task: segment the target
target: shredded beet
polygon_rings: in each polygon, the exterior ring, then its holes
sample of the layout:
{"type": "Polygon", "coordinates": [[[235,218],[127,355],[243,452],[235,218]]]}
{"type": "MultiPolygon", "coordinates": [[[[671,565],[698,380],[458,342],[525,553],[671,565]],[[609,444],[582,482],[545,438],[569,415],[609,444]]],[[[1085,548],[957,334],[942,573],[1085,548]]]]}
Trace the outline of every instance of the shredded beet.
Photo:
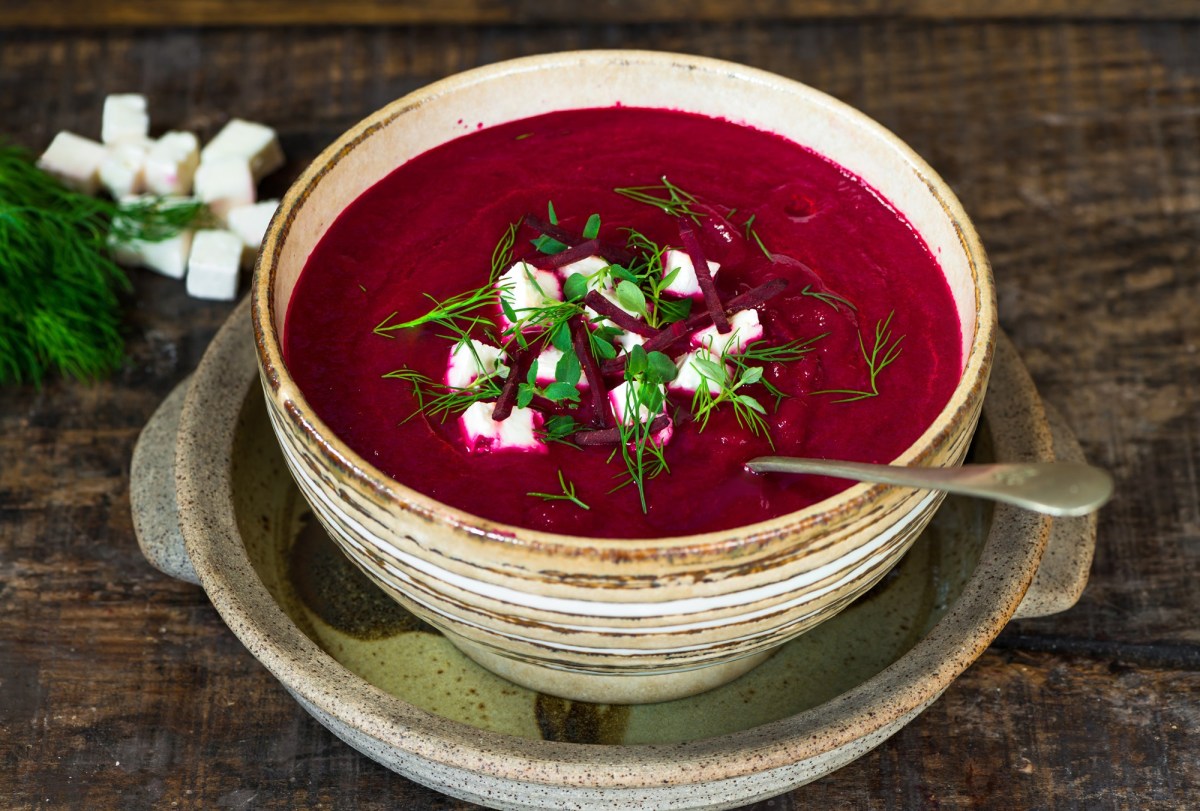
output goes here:
{"type": "MultiPolygon", "coordinates": [[[[573,442],[582,446],[611,445],[619,444],[621,440],[621,433],[618,427],[600,429],[575,432],[571,438],[573,442]]],[[[661,414],[650,423],[649,432],[653,434],[665,429],[670,423],[669,416],[661,414]]]]}
{"type": "Polygon", "coordinates": [[[526,260],[531,264],[540,269],[547,270],[559,268],[576,261],[595,255],[599,249],[599,241],[595,239],[589,239],[556,254],[538,254],[526,260]]]}
{"type": "MultiPolygon", "coordinates": [[[[678,341],[702,327],[710,320],[709,313],[705,311],[691,315],[685,322],[675,322],[660,330],[642,345],[647,352],[654,351],[665,352],[678,341]]],[[[731,315],[743,310],[750,309],[764,303],[782,292],[788,285],[787,279],[775,278],[730,299],[724,308],[724,314],[731,315]]],[[[616,358],[603,362],[602,370],[604,374],[614,375],[623,372],[627,355],[621,355],[616,358]]]]}
{"type": "MultiPolygon", "coordinates": [[[[568,246],[573,246],[579,244],[582,238],[569,232],[559,226],[547,222],[534,215],[525,215],[524,222],[536,231],[544,235],[555,239],[568,246]]],[[[597,240],[597,247],[594,252],[609,262],[628,267],[634,257],[622,247],[597,240]]]]}
{"type": "Polygon", "coordinates": [[[645,322],[633,316],[603,296],[599,291],[593,290],[586,295],[584,303],[599,314],[607,318],[623,330],[636,333],[648,338],[656,335],[658,331],[645,322]]]}
{"type": "Polygon", "coordinates": [[[492,419],[496,421],[502,421],[510,415],[516,402],[517,392],[520,383],[526,379],[529,369],[535,359],[534,352],[528,347],[515,349],[510,359],[510,372],[503,385],[492,414],[492,419]]]}
{"type": "Polygon", "coordinates": [[[611,425],[607,399],[608,391],[605,385],[601,371],[591,350],[588,328],[581,315],[574,315],[569,321],[572,343],[588,382],[588,387],[592,401],[592,423],[602,427],[611,425]]]}
{"type": "Polygon", "coordinates": [[[681,241],[692,262],[697,280],[703,294],[708,313],[720,334],[731,332],[731,327],[727,319],[704,254],[691,223],[685,216],[678,219],[678,228],[681,241]]]}

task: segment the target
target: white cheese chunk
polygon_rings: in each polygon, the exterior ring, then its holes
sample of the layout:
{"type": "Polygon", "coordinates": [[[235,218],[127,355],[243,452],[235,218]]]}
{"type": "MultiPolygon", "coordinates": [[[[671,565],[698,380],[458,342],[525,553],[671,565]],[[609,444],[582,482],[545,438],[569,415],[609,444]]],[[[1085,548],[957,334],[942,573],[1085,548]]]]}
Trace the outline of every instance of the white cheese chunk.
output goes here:
{"type": "Polygon", "coordinates": [[[201,163],[194,174],[194,192],[196,197],[208,204],[214,215],[224,221],[229,211],[238,207],[253,204],[256,199],[256,191],[255,182],[248,163],[242,158],[233,157],[201,163]]]}
{"type": "Polygon", "coordinates": [[[542,415],[531,408],[514,408],[506,420],[496,421],[492,419],[494,403],[476,402],[466,409],[460,418],[460,423],[468,450],[472,452],[484,452],[510,450],[544,452],[548,449],[536,436],[536,429],[541,426],[542,415]]]}
{"type": "Polygon", "coordinates": [[[186,285],[188,294],[197,298],[225,300],[233,300],[237,294],[242,246],[241,240],[235,235],[225,230],[206,229],[195,232],[189,256],[186,285]]]}
{"type": "MultiPolygon", "coordinates": [[[[703,294],[698,281],[694,265],[688,252],[672,249],[668,249],[663,256],[664,278],[678,268],[678,273],[663,290],[681,296],[699,296],[703,294]]],[[[709,260],[705,260],[711,274],[715,277],[720,268],[719,263],[709,260]]]]}
{"type": "MultiPolygon", "coordinates": [[[[621,424],[628,425],[633,424],[635,420],[643,423],[654,418],[651,412],[642,402],[642,388],[646,384],[635,381],[626,381],[611,389],[608,394],[611,408],[615,419],[621,424]],[[627,407],[633,399],[638,399],[636,417],[627,411],[627,407]]],[[[661,392],[663,387],[659,384],[649,384],[658,388],[661,392]]],[[[662,401],[665,406],[665,393],[662,401]]]]}
{"type": "Polygon", "coordinates": [[[279,204],[279,200],[266,200],[251,205],[232,208],[226,212],[226,224],[228,229],[239,236],[244,245],[242,261],[243,267],[249,267],[253,265],[270,222],[279,204]]]}
{"type": "Polygon", "coordinates": [[[39,168],[58,179],[69,188],[88,194],[93,194],[98,190],[100,166],[107,156],[107,151],[102,144],[67,131],[60,131],[36,163],[39,168]]]}
{"type": "Polygon", "coordinates": [[[147,140],[149,133],[149,121],[146,98],[140,94],[113,94],[106,97],[103,103],[101,137],[102,142],[107,145],[129,140],[138,141],[147,140]]]}
{"type": "MultiPolygon", "coordinates": [[[[512,308],[518,318],[522,318],[532,309],[542,308],[562,299],[561,285],[556,275],[549,271],[540,270],[522,260],[514,264],[498,278],[496,283],[502,299],[512,308]]],[[[506,325],[512,324],[503,313],[501,317],[506,325]]]]}
{"type": "Polygon", "coordinates": [[[718,332],[715,325],[695,333],[692,337],[692,345],[707,348],[713,355],[739,354],[745,351],[746,345],[761,338],[763,331],[757,311],[753,309],[739,311],[728,319],[732,330],[724,335],[718,332]]]}
{"type": "Polygon", "coordinates": [[[535,368],[536,382],[543,386],[556,381],[556,366],[563,356],[563,352],[555,347],[547,347],[535,358],[535,368]]]}
{"type": "Polygon", "coordinates": [[[194,175],[199,161],[199,141],[193,133],[173,131],[164,134],[151,145],[145,157],[144,177],[146,189],[151,193],[163,195],[186,195],[191,193],[194,175]]]}
{"type": "Polygon", "coordinates": [[[632,332],[623,332],[615,338],[616,343],[619,345],[623,353],[629,353],[634,346],[641,345],[645,343],[646,338],[638,333],[632,332]]]}
{"type": "Polygon", "coordinates": [[[465,388],[481,376],[493,375],[497,370],[498,362],[505,355],[500,348],[470,338],[469,344],[455,343],[450,352],[445,379],[446,385],[458,388],[465,388]]]}
{"type": "Polygon", "coordinates": [[[588,290],[595,289],[602,285],[603,278],[599,273],[611,265],[608,261],[599,256],[589,256],[561,266],[559,270],[564,280],[575,274],[580,274],[588,279],[588,290]]]}
{"type": "Polygon", "coordinates": [[[192,230],[186,230],[168,239],[152,242],[137,240],[111,245],[114,259],[122,265],[146,268],[173,279],[183,279],[186,273],[193,236],[192,230]]]}
{"type": "Polygon", "coordinates": [[[105,158],[100,167],[99,174],[101,183],[115,199],[119,199],[126,196],[139,194],[145,191],[145,179],[144,170],[150,142],[127,140],[107,146],[105,158]]]}
{"type": "Polygon", "coordinates": [[[728,370],[721,365],[719,359],[706,349],[701,348],[684,354],[676,361],[677,371],[676,377],[667,385],[672,390],[690,392],[694,392],[707,384],[708,391],[714,396],[720,393],[722,380],[714,380],[711,373],[719,369],[727,380],[728,370]],[[697,359],[710,362],[715,365],[716,369],[710,367],[702,371],[700,366],[696,364],[697,359]]]}
{"type": "Polygon", "coordinates": [[[235,158],[245,161],[249,167],[255,183],[284,164],[284,155],[275,131],[265,125],[236,118],[229,121],[217,135],[200,152],[200,163],[205,164],[235,158]]]}

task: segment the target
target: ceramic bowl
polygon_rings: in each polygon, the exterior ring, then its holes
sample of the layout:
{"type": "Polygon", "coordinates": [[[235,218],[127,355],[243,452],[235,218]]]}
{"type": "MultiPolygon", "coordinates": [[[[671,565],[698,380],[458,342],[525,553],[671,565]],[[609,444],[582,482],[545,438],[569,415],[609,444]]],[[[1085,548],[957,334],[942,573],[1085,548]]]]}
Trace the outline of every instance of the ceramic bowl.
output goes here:
{"type": "Polygon", "coordinates": [[[913,224],[943,266],[962,324],[964,369],[947,407],[896,463],[949,466],[960,462],[975,430],[991,365],[997,323],[990,270],[978,238],[956,199],[936,174],[896,137],[853,109],[802,84],[747,67],[698,57],[646,52],[605,51],[555,54],[500,63],[451,77],[396,101],[353,127],[316,159],[286,195],[264,241],[253,287],[255,341],[271,423],[298,486],[331,536],[366,574],[402,605],[445,633],[463,652],[497,674],[542,692],[580,700],[628,703],[658,701],[699,692],[735,678],[764,660],[778,646],[841,610],[880,579],[903,555],[942,501],[938,494],[881,486],[857,485],[806,510],[731,530],[684,537],[615,539],[563,536],[490,522],[445,505],[392,480],[346,446],[316,415],[288,372],[280,347],[287,305],[306,258],[344,207],[405,160],[463,133],[463,121],[491,125],[559,109],[626,105],[674,108],[734,120],[783,135],[834,160],[875,188],[913,224]]]}

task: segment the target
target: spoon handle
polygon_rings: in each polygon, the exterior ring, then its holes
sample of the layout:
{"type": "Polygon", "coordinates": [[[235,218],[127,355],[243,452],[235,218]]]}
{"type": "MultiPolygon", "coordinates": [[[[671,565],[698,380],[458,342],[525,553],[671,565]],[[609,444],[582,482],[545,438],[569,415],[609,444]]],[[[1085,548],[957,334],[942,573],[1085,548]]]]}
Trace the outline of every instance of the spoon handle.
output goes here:
{"type": "Polygon", "coordinates": [[[908,486],[990,499],[1013,504],[1023,508],[1055,516],[1080,516],[1095,511],[1110,498],[1113,491],[1113,478],[1106,471],[1081,463],[1059,462],[982,464],[943,468],[912,467],[772,456],[752,459],[745,467],[755,472],[811,473],[860,481],[908,486]]]}

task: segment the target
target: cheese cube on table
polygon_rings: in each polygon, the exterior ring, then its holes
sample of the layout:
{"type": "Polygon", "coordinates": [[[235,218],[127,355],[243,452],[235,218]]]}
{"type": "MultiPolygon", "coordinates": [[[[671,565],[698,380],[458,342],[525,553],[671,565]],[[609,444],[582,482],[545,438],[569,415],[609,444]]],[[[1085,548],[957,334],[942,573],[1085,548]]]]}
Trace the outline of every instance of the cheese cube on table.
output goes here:
{"type": "Polygon", "coordinates": [[[745,351],[746,346],[762,337],[763,331],[756,309],[741,310],[729,318],[730,332],[723,334],[719,333],[715,325],[695,333],[692,338],[692,344],[697,347],[704,347],[714,355],[739,354],[745,351]]]}
{"type": "Polygon", "coordinates": [[[240,237],[244,246],[242,262],[244,267],[252,267],[271,219],[279,204],[279,200],[266,200],[254,204],[229,209],[226,215],[226,224],[228,229],[240,237]]]}
{"type": "Polygon", "coordinates": [[[243,160],[249,165],[255,183],[284,164],[284,156],[275,131],[265,125],[234,118],[201,150],[200,157],[201,164],[235,158],[243,160]]]}
{"type": "Polygon", "coordinates": [[[536,438],[536,429],[541,425],[542,416],[531,408],[514,408],[506,420],[498,421],[491,419],[495,403],[477,402],[466,409],[460,418],[460,423],[468,450],[472,452],[485,452],[511,450],[533,452],[546,452],[546,445],[536,438]]]}
{"type": "Polygon", "coordinates": [[[105,144],[113,144],[127,140],[142,141],[148,139],[149,129],[149,121],[146,98],[140,94],[114,94],[106,97],[103,107],[101,140],[105,144]]]}
{"type": "Polygon", "coordinates": [[[709,393],[715,396],[720,393],[722,380],[713,380],[713,374],[716,370],[710,367],[702,371],[700,366],[696,364],[696,360],[709,361],[721,370],[724,379],[728,379],[728,370],[722,367],[719,359],[706,349],[702,348],[685,354],[676,361],[677,371],[676,377],[668,384],[669,388],[677,391],[694,392],[706,385],[709,393]]]}
{"type": "Polygon", "coordinates": [[[208,299],[233,300],[236,296],[238,286],[242,245],[241,241],[236,235],[224,230],[206,229],[197,231],[192,241],[192,248],[188,259],[187,278],[187,292],[194,297],[208,299]]]}
{"type": "Polygon", "coordinates": [[[108,153],[102,144],[67,131],[60,131],[36,163],[39,168],[58,179],[68,187],[86,194],[94,194],[99,186],[99,170],[108,153]]]}
{"type": "MultiPolygon", "coordinates": [[[[690,297],[703,295],[697,277],[694,264],[688,252],[672,249],[668,249],[663,256],[663,278],[667,277],[672,271],[678,269],[677,274],[663,290],[677,295],[690,297]]],[[[720,267],[719,263],[707,259],[707,265],[711,275],[715,276],[720,267]]]]}
{"type": "Polygon", "coordinates": [[[163,195],[173,194],[184,195],[191,193],[194,175],[199,161],[199,146],[197,137],[189,132],[167,132],[151,144],[145,157],[144,176],[146,189],[151,193],[163,195]]]}
{"type": "Polygon", "coordinates": [[[112,245],[114,259],[122,265],[148,268],[172,279],[182,279],[186,274],[193,236],[192,230],[185,230],[170,238],[159,241],[132,240],[128,242],[112,245]]]}
{"type": "Polygon", "coordinates": [[[238,207],[253,204],[256,199],[256,186],[248,163],[242,158],[232,157],[199,164],[194,176],[194,192],[196,197],[208,204],[214,215],[224,221],[229,211],[238,207]]]}
{"type": "MultiPolygon", "coordinates": [[[[553,272],[540,270],[523,261],[517,261],[497,279],[496,285],[500,292],[501,297],[512,309],[519,319],[525,316],[529,310],[545,307],[562,299],[561,287],[557,276],[553,272]]],[[[501,317],[507,327],[510,323],[502,313],[501,317]]]]}
{"type": "Polygon", "coordinates": [[[145,189],[145,165],[150,142],[127,140],[106,147],[106,156],[99,169],[100,182],[115,199],[142,193],[145,189]]]}
{"type": "Polygon", "coordinates": [[[456,388],[465,388],[481,376],[493,375],[497,370],[498,363],[504,356],[503,349],[470,338],[469,344],[457,343],[451,349],[445,380],[447,385],[456,388]]]}

